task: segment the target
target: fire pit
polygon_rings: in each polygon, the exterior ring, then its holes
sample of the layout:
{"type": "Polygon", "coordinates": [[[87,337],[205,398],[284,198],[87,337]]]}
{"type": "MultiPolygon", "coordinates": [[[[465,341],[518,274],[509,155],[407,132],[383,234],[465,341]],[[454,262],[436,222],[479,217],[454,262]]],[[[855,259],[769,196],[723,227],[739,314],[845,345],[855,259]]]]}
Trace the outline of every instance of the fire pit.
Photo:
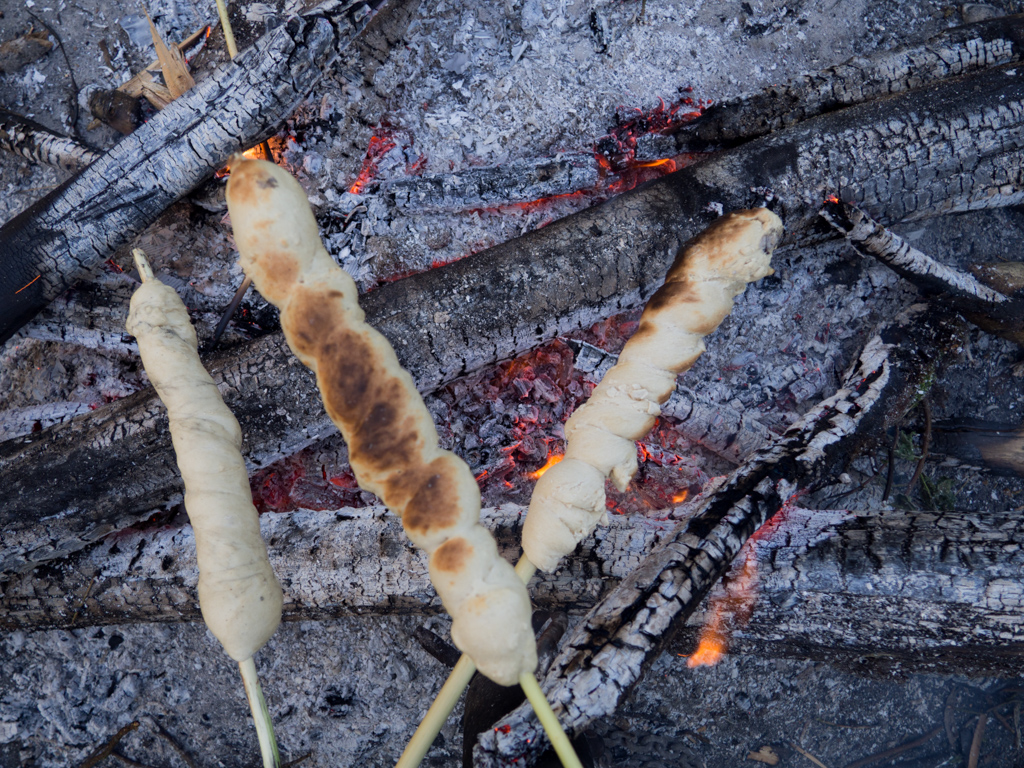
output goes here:
{"type": "MultiPolygon", "coordinates": [[[[931,36],[983,9],[878,2],[821,9],[771,3],[648,3],[641,21],[638,3],[527,2],[492,7],[470,3],[396,4],[338,62],[270,142],[272,154],[307,186],[330,252],[359,280],[371,316],[390,323],[413,295],[443,297],[419,312],[436,338],[409,337],[400,352],[428,397],[443,443],[470,462],[507,557],[517,556],[517,526],[536,479],[563,451],[563,421],[586,397],[637,324],[639,300],[653,291],[681,231],[642,217],[685,196],[665,176],[754,139],[674,138],[711,104],[861,55],[931,36]],[[566,216],[615,200],[617,225],[582,231],[600,247],[545,284],[506,267],[515,249],[556,264],[566,216]],[[458,303],[476,302],[488,286],[527,288],[507,302],[539,308],[517,329],[459,326],[458,303]],[[623,261],[593,277],[578,266],[610,252],[623,261]]],[[[616,711],[585,728],[600,765],[734,765],[745,759],[847,765],[941,730],[903,757],[969,755],[981,721],[980,765],[1019,763],[1016,683],[976,675],[1012,676],[1020,646],[1011,622],[1020,567],[1014,511],[1022,506],[1020,477],[993,474],[954,446],[969,439],[939,428],[951,418],[1019,426],[1019,349],[1008,341],[971,329],[921,404],[839,474],[803,496],[737,560],[732,581],[757,583],[755,605],[725,588],[679,632],[616,711]],[[686,667],[713,612],[732,651],[713,668],[686,667]],[[904,532],[947,531],[943,546],[904,532]],[[973,577],[978,591],[934,596],[973,577]]],[[[43,529],[5,527],[0,617],[7,631],[0,698],[0,756],[5,764],[79,762],[135,718],[142,724],[116,748],[152,766],[169,761],[174,750],[161,728],[198,759],[240,766],[256,754],[232,672],[217,663],[197,617],[188,526],[165,457],[166,428],[147,398],[133,343],[121,330],[133,281],[127,249],[113,250],[93,281],[64,293],[3,348],[0,461],[15,467],[6,515],[44,499],[53,507],[43,529]],[[97,444],[110,464],[88,466],[97,444]]],[[[286,623],[258,661],[287,760],[312,750],[312,765],[392,762],[448,670],[413,639],[424,627],[448,638],[420,561],[370,496],[356,488],[341,440],[328,428],[304,370],[286,363],[271,310],[250,293],[217,349],[206,354],[243,408],[253,494],[286,589],[286,623]]],[[[627,493],[609,493],[613,527],[580,550],[562,573],[533,586],[539,607],[569,613],[571,627],[737,467],[836,390],[876,326],[920,299],[917,290],[886,267],[858,256],[793,207],[785,181],[773,190],[751,182],[691,214],[696,223],[744,201],[788,207],[792,239],[776,258],[776,274],[748,289],[639,450],[641,471],[627,493]]],[[[214,183],[171,207],[138,236],[161,278],[180,289],[206,342],[241,278],[214,183]]],[[[1024,222],[1015,208],[908,222],[897,228],[911,244],[954,267],[1019,258],[1024,222]]],[[[128,17],[106,18],[93,39],[72,30],[78,7],[57,18],[35,9],[61,36],[77,81],[105,84],[148,63],[150,54],[130,41],[128,17]],[[101,37],[111,57],[113,77],[88,53],[101,37]]],[[[0,83],[0,105],[69,132],[64,60],[52,54],[0,83]]],[[[6,153],[0,157],[6,221],[66,176],[6,153]]],[[[234,10],[242,43],[259,38],[285,16],[284,8],[248,3],[234,10]]],[[[428,759],[436,765],[459,764],[462,728],[451,721],[428,759]]],[[[167,36],[213,19],[152,5],[150,11],[167,36]]],[[[79,136],[105,150],[116,137],[78,117],[79,136]]],[[[32,21],[15,9],[0,19],[4,40],[32,21]]],[[[864,190],[884,169],[869,168],[845,183],[864,190]]],[[[868,211],[887,220],[917,217],[879,204],[868,211]]],[[[814,145],[822,158],[842,144],[839,132],[814,145]]]]}

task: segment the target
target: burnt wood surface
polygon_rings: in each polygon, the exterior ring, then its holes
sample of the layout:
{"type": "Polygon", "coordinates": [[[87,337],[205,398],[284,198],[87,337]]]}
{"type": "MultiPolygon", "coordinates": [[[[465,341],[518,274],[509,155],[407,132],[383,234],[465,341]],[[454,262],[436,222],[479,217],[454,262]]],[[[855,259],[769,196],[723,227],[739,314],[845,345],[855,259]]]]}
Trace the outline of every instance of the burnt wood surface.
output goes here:
{"type": "MultiPolygon", "coordinates": [[[[1024,535],[1014,511],[996,513],[812,510],[793,507],[757,543],[758,583],[755,608],[748,626],[734,628],[733,647],[742,651],[834,661],[853,659],[866,666],[894,660],[912,668],[1015,674],[1024,655],[1024,535]]],[[[380,507],[263,515],[260,522],[273,565],[285,589],[285,620],[319,620],[341,616],[426,615],[444,612],[429,582],[424,556],[409,545],[398,519],[380,507]]],[[[197,577],[192,530],[187,526],[113,536],[64,563],[0,584],[0,629],[66,629],[123,623],[201,621],[195,589],[197,577]]],[[[610,526],[597,529],[555,574],[535,578],[530,587],[537,608],[581,612],[587,610],[640,564],[643,557],[671,535],[673,523],[614,516],[610,526]]],[[[514,504],[484,511],[483,522],[494,532],[505,557],[516,558],[524,509],[514,504]]],[[[671,650],[688,654],[705,614],[696,612],[671,650]]]]}
{"type": "Polygon", "coordinates": [[[792,125],[817,115],[924,86],[939,80],[964,75],[989,67],[1020,61],[1024,50],[1024,14],[989,19],[947,30],[922,43],[916,43],[857,57],[819,72],[806,74],[784,84],[772,86],[753,94],[712,105],[697,120],[681,125],[675,134],[677,150],[690,150],[733,145],[792,125]]]}
{"type": "MultiPolygon", "coordinates": [[[[422,392],[429,392],[448,381],[639,304],[656,289],[680,246],[713,219],[716,204],[730,210],[755,206],[768,196],[786,223],[788,243],[819,239],[828,228],[817,216],[825,196],[838,188],[884,223],[955,211],[1016,204],[1024,198],[1024,68],[998,68],[887,99],[828,114],[730,150],[526,235],[440,268],[383,286],[362,299],[368,320],[390,340],[422,392]]],[[[0,571],[25,570],[38,562],[63,555],[146,516],[152,508],[180,497],[180,486],[162,408],[151,391],[143,391],[78,420],[0,445],[0,484],[8,491],[0,505],[0,527],[4,532],[0,571]]],[[[330,429],[311,376],[295,364],[279,335],[253,341],[208,362],[226,401],[241,422],[249,466],[262,466],[309,443],[330,429]]]]}
{"type": "Polygon", "coordinates": [[[72,284],[88,276],[119,247],[129,242],[173,203],[213,175],[233,152],[244,150],[267,138],[322,77],[324,68],[349,47],[385,0],[329,0],[306,14],[289,19],[168,106],[77,175],[0,228],[0,340],[6,341],[41,309],[72,284]]]}
{"type": "Polygon", "coordinates": [[[68,171],[79,171],[101,157],[100,153],[72,139],[55,132],[27,118],[4,109],[0,108],[0,149],[20,155],[30,160],[68,171]]]}
{"type": "MultiPolygon", "coordinates": [[[[722,577],[748,538],[804,490],[813,490],[838,475],[860,448],[872,443],[924,393],[943,356],[963,343],[963,324],[957,319],[936,315],[919,304],[886,325],[867,343],[836,394],[812,409],[774,444],[761,450],[698,503],[695,515],[683,523],[626,578],[598,604],[568,638],[541,684],[566,730],[577,733],[599,717],[611,715],[654,660],[665,643],[722,577]]],[[[481,735],[475,753],[477,766],[524,765],[536,760],[547,741],[531,709],[521,706],[496,728],[481,735]]]]}

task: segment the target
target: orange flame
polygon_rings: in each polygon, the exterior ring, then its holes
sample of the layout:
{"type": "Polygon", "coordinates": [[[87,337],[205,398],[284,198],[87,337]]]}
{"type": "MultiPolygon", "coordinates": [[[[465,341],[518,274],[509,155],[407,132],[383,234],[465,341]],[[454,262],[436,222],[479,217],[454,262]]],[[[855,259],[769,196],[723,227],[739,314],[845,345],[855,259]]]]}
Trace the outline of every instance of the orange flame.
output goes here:
{"type": "Polygon", "coordinates": [[[677,504],[683,503],[687,499],[688,495],[688,489],[684,489],[684,490],[677,494],[672,497],[672,503],[677,504]]]}
{"type": "Polygon", "coordinates": [[[745,550],[745,559],[739,574],[733,578],[727,587],[724,595],[720,594],[712,598],[708,618],[702,630],[697,650],[687,660],[687,666],[692,669],[701,666],[712,666],[719,662],[728,650],[731,630],[745,626],[749,619],[757,598],[757,553],[752,541],[748,541],[741,551],[745,550]]]}
{"type": "Polygon", "coordinates": [[[557,454],[551,454],[543,466],[528,475],[529,479],[537,480],[546,473],[548,469],[562,461],[565,455],[557,454]]]}

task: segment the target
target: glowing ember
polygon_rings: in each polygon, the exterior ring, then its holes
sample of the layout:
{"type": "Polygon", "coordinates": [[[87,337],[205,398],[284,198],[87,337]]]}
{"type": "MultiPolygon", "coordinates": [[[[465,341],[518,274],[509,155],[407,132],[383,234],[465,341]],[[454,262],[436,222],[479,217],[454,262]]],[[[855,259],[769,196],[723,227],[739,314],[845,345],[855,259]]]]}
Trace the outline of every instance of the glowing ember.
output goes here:
{"type": "Polygon", "coordinates": [[[531,479],[536,480],[543,476],[551,467],[561,462],[565,455],[557,454],[551,454],[548,458],[544,465],[527,476],[531,479]]]}
{"type": "Polygon", "coordinates": [[[749,540],[741,551],[744,561],[740,572],[728,583],[724,594],[716,595],[711,601],[708,618],[702,630],[697,651],[687,659],[687,667],[714,666],[728,651],[730,633],[734,629],[743,627],[748,622],[757,598],[757,554],[754,540],[749,540]]]}
{"type": "Polygon", "coordinates": [[[354,194],[359,194],[376,175],[378,165],[381,159],[396,146],[393,132],[387,123],[382,122],[378,127],[375,133],[371,138],[360,172],[348,191],[354,194]]]}
{"type": "Polygon", "coordinates": [[[686,501],[688,497],[689,493],[688,489],[684,489],[683,491],[677,494],[672,497],[672,502],[675,504],[680,504],[686,501]]]}

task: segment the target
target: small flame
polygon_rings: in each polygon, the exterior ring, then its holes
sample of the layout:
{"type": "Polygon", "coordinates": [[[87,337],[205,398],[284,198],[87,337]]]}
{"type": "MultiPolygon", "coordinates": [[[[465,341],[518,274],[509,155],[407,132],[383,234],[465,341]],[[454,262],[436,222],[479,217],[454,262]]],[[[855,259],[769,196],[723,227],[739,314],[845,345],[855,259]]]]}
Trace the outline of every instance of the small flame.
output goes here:
{"type": "Polygon", "coordinates": [[[376,175],[379,161],[396,146],[392,131],[386,123],[382,123],[370,140],[366,154],[364,158],[360,172],[354,182],[349,189],[350,193],[359,194],[376,175]]]}
{"type": "Polygon", "coordinates": [[[543,476],[551,467],[563,460],[564,455],[558,454],[551,454],[543,466],[528,475],[530,479],[536,480],[543,476]]]}
{"type": "Polygon", "coordinates": [[[698,648],[687,660],[687,667],[712,666],[719,662],[728,650],[731,629],[745,626],[749,619],[757,598],[757,553],[752,539],[745,544],[741,553],[745,552],[745,558],[740,572],[728,585],[724,595],[719,594],[712,598],[709,610],[710,615],[702,630],[698,648]]]}
{"type": "Polygon", "coordinates": [[[686,501],[689,492],[687,488],[672,497],[672,504],[680,504],[686,501]]]}
{"type": "Polygon", "coordinates": [[[831,195],[826,198],[826,202],[834,204],[838,204],[840,202],[839,198],[835,195],[831,195]]]}

